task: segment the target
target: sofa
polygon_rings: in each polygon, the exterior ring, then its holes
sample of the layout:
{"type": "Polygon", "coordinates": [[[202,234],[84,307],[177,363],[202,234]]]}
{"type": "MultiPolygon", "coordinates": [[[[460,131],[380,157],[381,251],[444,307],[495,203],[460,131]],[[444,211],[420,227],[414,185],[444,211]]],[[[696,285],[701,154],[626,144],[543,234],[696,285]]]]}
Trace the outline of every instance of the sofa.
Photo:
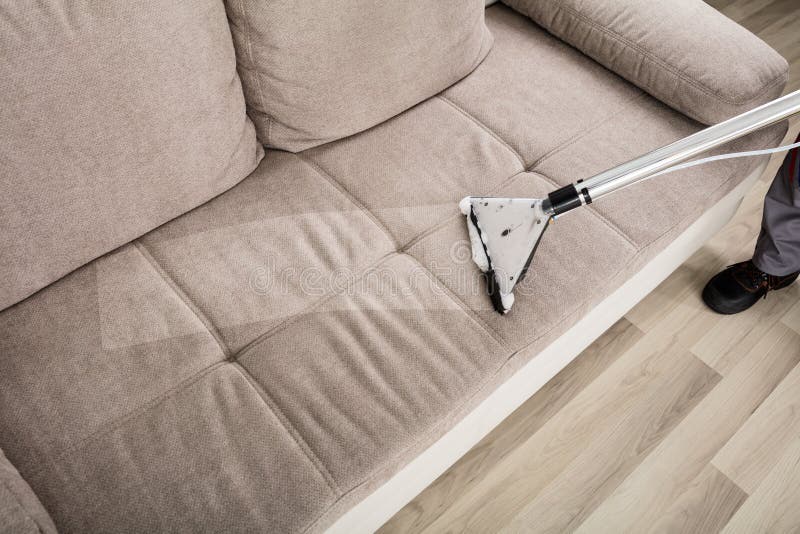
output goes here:
{"type": "MultiPolygon", "coordinates": [[[[5,96],[0,112],[0,264],[5,279],[0,286],[0,532],[366,532],[375,530],[576,356],[726,223],[766,163],[762,158],[720,161],[633,186],[554,222],[508,316],[493,311],[480,271],[470,260],[468,231],[457,204],[465,195],[542,197],[556,188],[595,174],[780,96],[787,81],[787,62],[767,45],[699,0],[651,1],[509,0],[486,7],[481,0],[391,3],[364,0],[264,3],[259,0],[113,1],[84,6],[49,0],[29,6],[0,1],[0,86],[5,96]]],[[[783,124],[734,141],[724,151],[775,147],[787,132],[783,124]]]]}

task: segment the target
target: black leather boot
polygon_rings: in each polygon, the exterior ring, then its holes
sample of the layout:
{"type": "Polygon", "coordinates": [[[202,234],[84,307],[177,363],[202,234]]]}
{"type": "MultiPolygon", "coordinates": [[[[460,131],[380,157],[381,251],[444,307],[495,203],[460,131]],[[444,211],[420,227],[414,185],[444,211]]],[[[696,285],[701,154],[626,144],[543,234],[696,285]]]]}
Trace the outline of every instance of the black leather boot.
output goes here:
{"type": "Polygon", "coordinates": [[[730,266],[713,277],[704,288],[702,295],[704,302],[713,310],[721,314],[735,314],[743,311],[753,306],[761,297],[765,298],[768,292],[785,288],[792,284],[798,277],[799,272],[784,276],[774,276],[763,272],[756,267],[750,259],[730,266]]]}

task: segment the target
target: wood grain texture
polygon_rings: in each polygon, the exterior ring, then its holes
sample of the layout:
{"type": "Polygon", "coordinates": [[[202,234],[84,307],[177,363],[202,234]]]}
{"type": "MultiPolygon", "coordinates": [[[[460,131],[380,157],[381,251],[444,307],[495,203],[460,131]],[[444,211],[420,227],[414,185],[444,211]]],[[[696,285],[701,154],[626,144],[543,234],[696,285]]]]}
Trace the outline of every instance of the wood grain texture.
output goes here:
{"type": "Polygon", "coordinates": [[[534,525],[537,532],[558,533],[574,529],[625,479],[713,387],[720,379],[719,375],[689,353],[675,355],[677,370],[660,383],[656,380],[638,403],[622,414],[615,423],[598,436],[552,481],[518,514],[505,530],[509,532],[528,532],[534,525]]]}
{"type": "Polygon", "coordinates": [[[742,313],[724,318],[715,322],[703,336],[692,347],[692,352],[723,375],[728,373],[736,364],[741,356],[749,350],[791,309],[792,305],[800,299],[800,285],[795,285],[783,291],[773,293],[767,296],[767,300],[742,313]]]}
{"type": "MultiPolygon", "coordinates": [[[[536,495],[550,483],[596,440],[602,441],[610,427],[615,427],[632,413],[642,409],[643,401],[649,398],[653,390],[661,387],[685,367],[688,359],[675,357],[669,352],[674,340],[673,336],[663,335],[657,340],[646,340],[644,336],[610,366],[535,433],[518,443],[517,448],[490,471],[482,482],[457,500],[428,527],[435,532],[444,530],[482,532],[494,531],[519,512],[536,495]]],[[[668,325],[682,325],[683,332],[692,331],[691,324],[679,313],[674,313],[668,325]]],[[[672,328],[664,323],[664,333],[672,328]]]]}
{"type": "Polygon", "coordinates": [[[593,514],[579,527],[578,532],[594,533],[601,532],[643,532],[650,526],[691,488],[693,481],[711,460],[714,455],[735,433],[762,402],[800,360],[800,353],[797,346],[788,346],[784,337],[771,335],[763,337],[719,384],[666,438],[593,514]]]}
{"type": "MultiPolygon", "coordinates": [[[[800,435],[800,366],[796,366],[726,445],[720,450],[711,462],[735,483],[750,494],[754,492],[770,471],[792,441],[800,435]]],[[[800,336],[787,328],[781,340],[785,350],[800,351],[800,336]]]]}
{"type": "Polygon", "coordinates": [[[658,534],[719,532],[748,497],[745,492],[711,465],[707,465],[692,482],[687,489],[655,522],[648,532],[658,534]]]}
{"type": "Polygon", "coordinates": [[[726,526],[723,532],[727,534],[747,534],[764,532],[775,533],[800,533],[800,435],[786,451],[769,474],[756,491],[751,495],[726,526]]]}
{"type": "MultiPolygon", "coordinates": [[[[760,227],[763,198],[783,158],[776,155],[728,225],[620,321],[381,529],[382,533],[409,532],[673,532],[800,532],[800,284],[772,295],[741,316],[725,317],[714,314],[703,305],[699,293],[709,277],[725,266],[750,257],[760,227]]],[[[710,4],[760,36],[789,60],[791,69],[788,91],[800,89],[800,0],[708,0],[710,4]]],[[[793,120],[785,142],[793,141],[800,129],[800,120],[793,120]]]]}
{"type": "Polygon", "coordinates": [[[800,334],[800,300],[799,300],[793,304],[793,305],[781,319],[781,322],[790,328],[797,333],[800,334]]]}
{"type": "Polygon", "coordinates": [[[493,431],[432,484],[409,505],[404,508],[382,528],[382,532],[421,532],[446,509],[476,486],[481,484],[491,468],[513,451],[521,440],[537,431],[624,352],[642,337],[643,333],[624,318],[615,324],[577,359],[572,362],[493,431]]]}

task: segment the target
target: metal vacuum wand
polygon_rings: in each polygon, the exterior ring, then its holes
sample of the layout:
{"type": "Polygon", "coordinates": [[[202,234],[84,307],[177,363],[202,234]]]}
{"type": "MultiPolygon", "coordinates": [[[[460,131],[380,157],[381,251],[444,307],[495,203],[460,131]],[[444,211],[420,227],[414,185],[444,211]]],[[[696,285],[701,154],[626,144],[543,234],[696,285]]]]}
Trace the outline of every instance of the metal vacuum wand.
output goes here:
{"type": "MultiPolygon", "coordinates": [[[[473,260],[484,273],[491,302],[498,312],[507,314],[514,302],[513,289],[526,275],[537,247],[549,223],[558,216],[628,186],[686,166],[707,162],[703,160],[682,163],[698,155],[800,113],[800,90],[747,112],[587,179],[581,180],[552,192],[545,199],[525,198],[465,197],[459,207],[467,218],[467,225],[472,245],[473,260]]],[[[785,151],[793,147],[789,146],[764,151],[716,156],[707,160],[736,156],[740,157],[759,155],[765,152],[785,151]]]]}
{"type": "Polygon", "coordinates": [[[643,180],[684,161],[765,127],[775,124],[800,112],[800,91],[796,91],[745,113],[713,126],[707,128],[687,137],[587,179],[579,181],[551,193],[544,202],[543,209],[546,214],[555,216],[585,204],[625,187],[643,180]]]}

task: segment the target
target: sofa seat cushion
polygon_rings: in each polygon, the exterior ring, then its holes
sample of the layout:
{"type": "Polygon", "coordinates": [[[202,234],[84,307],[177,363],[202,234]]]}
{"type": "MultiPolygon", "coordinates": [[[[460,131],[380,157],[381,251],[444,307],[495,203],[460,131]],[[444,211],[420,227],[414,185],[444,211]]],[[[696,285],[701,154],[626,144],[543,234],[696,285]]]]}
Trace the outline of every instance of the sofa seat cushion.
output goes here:
{"type": "MultiPolygon", "coordinates": [[[[504,318],[492,311],[478,270],[470,260],[468,235],[456,203],[467,194],[539,195],[700,129],[700,125],[663,105],[499,4],[487,10],[487,20],[498,42],[483,64],[458,85],[381,125],[349,138],[297,154],[269,151],[254,174],[223,195],[82,268],[0,315],[0,444],[63,531],[319,531],[432,443],[487,394],[494,380],[542,349],[643,265],[752,170],[757,160],[733,160],[693,169],[630,188],[558,220],[546,236],[532,273],[520,286],[514,310],[504,318]],[[548,87],[562,88],[537,101],[548,87]]],[[[764,147],[779,142],[783,129],[763,131],[739,142],[736,147],[764,147]]]]}

